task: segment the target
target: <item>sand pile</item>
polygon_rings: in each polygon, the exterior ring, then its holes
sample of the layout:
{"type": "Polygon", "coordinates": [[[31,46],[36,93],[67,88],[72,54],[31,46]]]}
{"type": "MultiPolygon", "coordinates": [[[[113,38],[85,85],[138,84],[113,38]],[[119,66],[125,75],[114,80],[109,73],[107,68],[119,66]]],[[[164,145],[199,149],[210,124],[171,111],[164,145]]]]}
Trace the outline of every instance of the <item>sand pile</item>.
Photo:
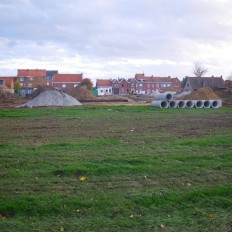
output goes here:
{"type": "Polygon", "coordinates": [[[76,99],[64,93],[60,93],[60,92],[55,90],[51,90],[49,91],[45,91],[41,93],[36,97],[30,101],[26,103],[19,106],[17,107],[31,107],[50,106],[77,106],[82,104],[76,99]]]}
{"type": "Polygon", "coordinates": [[[86,86],[77,86],[77,87],[70,89],[69,89],[67,93],[71,96],[79,100],[80,101],[86,101],[95,100],[98,98],[92,94],[87,88],[86,86]]]}
{"type": "Polygon", "coordinates": [[[201,88],[185,96],[179,98],[177,99],[186,100],[205,100],[216,99],[220,99],[220,97],[214,93],[214,92],[211,88],[205,87],[206,88],[201,88]]]}

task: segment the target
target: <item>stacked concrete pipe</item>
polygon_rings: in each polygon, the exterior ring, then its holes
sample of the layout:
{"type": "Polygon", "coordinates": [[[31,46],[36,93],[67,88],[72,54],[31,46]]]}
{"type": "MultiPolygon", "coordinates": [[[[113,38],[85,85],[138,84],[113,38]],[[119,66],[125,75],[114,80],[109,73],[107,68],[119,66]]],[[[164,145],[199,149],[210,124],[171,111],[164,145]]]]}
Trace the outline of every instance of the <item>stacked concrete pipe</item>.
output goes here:
{"type": "Polygon", "coordinates": [[[210,100],[211,107],[213,108],[217,108],[221,107],[221,103],[222,104],[220,100],[210,100]]]}
{"type": "Polygon", "coordinates": [[[211,108],[211,104],[210,100],[205,100],[204,103],[204,108],[211,108]]]}
{"type": "Polygon", "coordinates": [[[171,101],[173,98],[173,94],[169,93],[159,93],[155,95],[155,100],[160,100],[171,101]]]}
{"type": "Polygon", "coordinates": [[[169,108],[176,108],[178,106],[178,102],[174,100],[170,100],[172,101],[169,101],[169,108]]]}
{"type": "Polygon", "coordinates": [[[218,108],[222,106],[222,102],[221,99],[215,100],[173,100],[173,95],[174,94],[166,92],[168,93],[159,93],[155,95],[155,99],[151,104],[152,106],[162,108],[198,108],[218,108]]]}
{"type": "Polygon", "coordinates": [[[169,104],[168,105],[168,101],[162,100],[154,100],[156,101],[152,101],[151,105],[155,107],[164,108],[168,108],[169,104]]]}
{"type": "Polygon", "coordinates": [[[203,108],[204,106],[204,101],[202,100],[195,100],[194,103],[195,108],[203,108]]]}
{"type": "Polygon", "coordinates": [[[178,100],[180,101],[176,101],[178,105],[177,107],[180,108],[185,108],[186,106],[186,101],[182,100],[178,100]]]}
{"type": "Polygon", "coordinates": [[[191,100],[187,100],[186,103],[186,108],[193,108],[194,106],[194,102],[191,100]]]}

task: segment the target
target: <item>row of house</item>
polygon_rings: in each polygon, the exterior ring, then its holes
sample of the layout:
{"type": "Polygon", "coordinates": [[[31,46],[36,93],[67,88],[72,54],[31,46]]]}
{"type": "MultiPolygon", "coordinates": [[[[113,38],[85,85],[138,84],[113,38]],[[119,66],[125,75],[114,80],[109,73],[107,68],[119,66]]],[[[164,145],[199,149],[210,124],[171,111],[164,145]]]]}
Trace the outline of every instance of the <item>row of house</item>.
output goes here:
{"type": "Polygon", "coordinates": [[[177,77],[173,78],[169,77],[162,77],[146,76],[143,74],[136,74],[134,78],[125,79],[125,78],[112,79],[108,80],[108,79],[103,80],[101,79],[97,79],[96,83],[96,87],[98,90],[98,95],[112,94],[116,95],[120,94],[121,95],[133,93],[142,94],[149,94],[158,90],[163,90],[168,89],[176,91],[181,91],[181,82],[177,77]]]}
{"type": "MultiPolygon", "coordinates": [[[[98,95],[124,95],[132,93],[143,94],[149,94],[156,91],[169,90],[177,91],[186,90],[184,91],[194,90],[198,89],[202,87],[210,87],[214,89],[221,88],[226,88],[226,83],[222,77],[186,77],[185,85],[182,90],[182,84],[178,77],[173,78],[169,76],[168,77],[146,76],[143,74],[135,74],[134,78],[100,79],[96,80],[96,89],[98,95]]],[[[64,91],[70,88],[76,87],[82,82],[83,78],[83,74],[62,74],[58,73],[58,70],[34,69],[18,69],[17,76],[4,77],[0,77],[0,88],[4,88],[5,90],[13,92],[14,90],[14,85],[17,81],[20,86],[19,93],[22,97],[32,93],[34,89],[38,88],[40,86],[50,86],[64,91]]]]}

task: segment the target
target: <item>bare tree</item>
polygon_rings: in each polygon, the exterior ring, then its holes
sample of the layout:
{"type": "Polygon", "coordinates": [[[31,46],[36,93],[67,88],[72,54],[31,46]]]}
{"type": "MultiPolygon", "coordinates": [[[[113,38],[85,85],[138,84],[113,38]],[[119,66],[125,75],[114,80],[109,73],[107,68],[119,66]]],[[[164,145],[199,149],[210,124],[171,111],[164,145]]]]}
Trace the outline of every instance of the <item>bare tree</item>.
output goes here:
{"type": "Polygon", "coordinates": [[[193,74],[197,77],[201,77],[205,75],[208,71],[200,62],[196,62],[194,63],[193,74]]]}

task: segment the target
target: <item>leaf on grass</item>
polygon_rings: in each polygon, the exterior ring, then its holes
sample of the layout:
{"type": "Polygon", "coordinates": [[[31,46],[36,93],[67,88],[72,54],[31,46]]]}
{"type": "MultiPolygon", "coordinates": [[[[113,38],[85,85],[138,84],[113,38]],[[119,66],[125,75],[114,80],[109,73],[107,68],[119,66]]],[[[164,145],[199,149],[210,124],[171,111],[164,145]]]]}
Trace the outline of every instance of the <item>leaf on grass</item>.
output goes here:
{"type": "Polygon", "coordinates": [[[79,177],[80,181],[86,181],[87,179],[87,177],[85,176],[81,176],[79,177]]]}
{"type": "Polygon", "coordinates": [[[62,225],[60,228],[60,232],[64,232],[64,227],[62,225]]]}

